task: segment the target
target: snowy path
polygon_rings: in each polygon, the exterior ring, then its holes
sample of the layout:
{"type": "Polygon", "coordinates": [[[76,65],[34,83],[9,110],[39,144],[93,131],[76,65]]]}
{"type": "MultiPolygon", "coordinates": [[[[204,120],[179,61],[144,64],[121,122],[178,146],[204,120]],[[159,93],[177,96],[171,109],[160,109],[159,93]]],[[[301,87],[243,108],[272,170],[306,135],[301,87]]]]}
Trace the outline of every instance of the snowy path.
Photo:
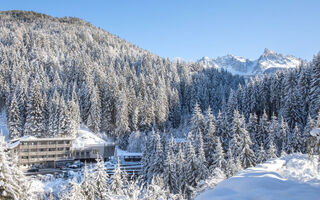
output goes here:
{"type": "Polygon", "coordinates": [[[320,199],[320,175],[317,171],[316,160],[309,161],[307,155],[295,154],[284,157],[281,159],[272,159],[263,164],[257,166],[253,168],[249,168],[239,173],[235,176],[222,182],[215,188],[207,191],[198,196],[195,200],[207,200],[211,199],[220,200],[235,200],[233,199],[242,200],[282,200],[286,199],[295,200],[320,199]]]}

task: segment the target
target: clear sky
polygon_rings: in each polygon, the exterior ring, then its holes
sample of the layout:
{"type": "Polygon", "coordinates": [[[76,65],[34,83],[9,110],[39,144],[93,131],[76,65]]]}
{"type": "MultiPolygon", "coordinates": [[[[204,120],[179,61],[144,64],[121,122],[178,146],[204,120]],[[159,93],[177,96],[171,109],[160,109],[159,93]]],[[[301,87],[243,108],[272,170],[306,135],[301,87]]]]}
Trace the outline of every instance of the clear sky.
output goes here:
{"type": "Polygon", "coordinates": [[[104,0],[7,0],[1,2],[0,10],[31,10],[58,17],[69,16],[78,17],[90,22],[96,26],[100,27],[160,56],[173,58],[180,57],[189,60],[194,60],[204,56],[214,57],[232,54],[248,58],[255,59],[267,48],[281,53],[294,55],[309,60],[320,50],[320,0],[192,0],[116,0],[110,1],[104,0]]]}

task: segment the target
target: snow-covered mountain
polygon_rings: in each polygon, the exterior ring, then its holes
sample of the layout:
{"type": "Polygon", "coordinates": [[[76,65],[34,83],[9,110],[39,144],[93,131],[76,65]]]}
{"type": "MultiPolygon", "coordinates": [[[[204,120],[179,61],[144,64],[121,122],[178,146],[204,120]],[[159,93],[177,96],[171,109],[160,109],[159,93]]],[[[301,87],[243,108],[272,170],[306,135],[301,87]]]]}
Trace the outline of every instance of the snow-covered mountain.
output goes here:
{"type": "Polygon", "coordinates": [[[204,57],[197,61],[198,62],[203,64],[207,67],[213,67],[226,70],[233,74],[244,75],[255,75],[267,73],[272,73],[278,70],[280,70],[297,67],[303,60],[299,58],[289,55],[285,55],[277,53],[268,49],[265,49],[262,55],[258,59],[254,60],[247,59],[245,58],[232,55],[227,55],[222,57],[212,58],[204,57]]]}
{"type": "Polygon", "coordinates": [[[291,199],[289,200],[319,199],[320,193],[320,175],[318,171],[317,157],[310,160],[307,155],[299,154],[293,154],[283,157],[284,158],[271,159],[264,163],[252,168],[249,168],[224,181],[220,182],[214,189],[207,190],[195,198],[197,200],[208,200],[212,199],[219,200],[231,200],[235,199],[239,200],[250,199],[263,199],[274,200],[291,199]]]}

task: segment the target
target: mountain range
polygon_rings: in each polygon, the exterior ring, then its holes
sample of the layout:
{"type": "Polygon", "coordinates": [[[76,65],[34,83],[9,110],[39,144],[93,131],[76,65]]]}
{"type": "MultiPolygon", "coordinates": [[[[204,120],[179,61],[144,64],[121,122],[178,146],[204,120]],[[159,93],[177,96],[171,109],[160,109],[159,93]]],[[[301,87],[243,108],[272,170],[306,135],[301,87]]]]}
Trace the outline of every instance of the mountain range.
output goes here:
{"type": "Polygon", "coordinates": [[[230,54],[225,56],[215,58],[203,57],[196,62],[203,64],[206,67],[212,67],[225,70],[230,72],[235,75],[235,74],[240,75],[257,75],[262,74],[273,73],[279,70],[281,70],[298,67],[304,60],[291,55],[284,55],[273,51],[266,48],[261,56],[257,60],[252,60],[245,58],[237,56],[231,55],[230,54]]]}

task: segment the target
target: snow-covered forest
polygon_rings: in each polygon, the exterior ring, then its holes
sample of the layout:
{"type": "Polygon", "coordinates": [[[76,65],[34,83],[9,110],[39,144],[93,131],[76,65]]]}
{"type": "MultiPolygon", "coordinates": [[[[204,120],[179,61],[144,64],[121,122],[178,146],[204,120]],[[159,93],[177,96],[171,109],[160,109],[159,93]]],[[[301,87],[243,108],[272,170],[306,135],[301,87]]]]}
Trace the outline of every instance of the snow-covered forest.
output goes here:
{"type": "MultiPolygon", "coordinates": [[[[103,164],[99,161],[94,169],[85,171],[83,179],[70,182],[63,195],[51,198],[76,199],[166,199],[191,199],[199,192],[208,187],[213,187],[218,181],[233,176],[236,172],[263,162],[270,158],[279,157],[293,152],[313,153],[314,139],[309,134],[312,129],[320,126],[320,53],[309,63],[302,63],[297,68],[266,75],[244,78],[240,76],[234,76],[226,71],[203,67],[201,63],[174,62],[160,57],[140,48],[86,22],[75,18],[56,18],[32,12],[10,11],[0,13],[0,111],[4,109],[6,113],[10,139],[28,135],[39,137],[74,136],[82,122],[94,132],[114,138],[122,149],[135,149],[134,143],[141,144],[143,152],[143,176],[134,180],[126,180],[120,169],[110,184],[103,180],[107,179],[103,164]],[[175,141],[177,129],[184,130],[182,141],[175,141]]],[[[26,189],[26,183],[10,180],[13,188],[20,187],[19,192],[10,190],[12,198],[27,199],[31,196],[23,197],[21,191],[26,189]]],[[[2,151],[0,161],[3,172],[14,165],[10,158],[6,158],[6,153],[2,151]]],[[[9,170],[5,175],[0,174],[0,183],[7,183],[7,177],[18,177],[19,172],[9,170]]],[[[0,192],[9,190],[0,184],[0,192]]]]}

